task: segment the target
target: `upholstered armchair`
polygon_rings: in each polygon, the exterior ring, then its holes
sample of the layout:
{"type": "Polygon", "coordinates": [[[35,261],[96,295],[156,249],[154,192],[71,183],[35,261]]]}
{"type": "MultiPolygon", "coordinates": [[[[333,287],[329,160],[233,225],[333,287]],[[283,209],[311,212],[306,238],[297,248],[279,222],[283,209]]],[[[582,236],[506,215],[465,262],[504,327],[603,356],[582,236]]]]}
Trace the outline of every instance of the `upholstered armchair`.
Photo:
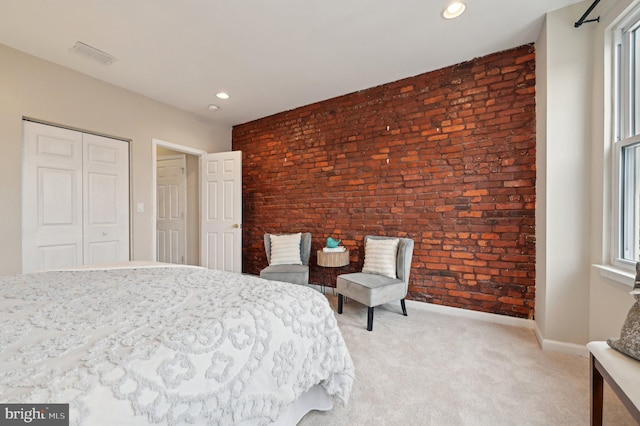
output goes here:
{"type": "Polygon", "coordinates": [[[311,243],[312,237],[310,233],[299,233],[295,234],[287,234],[283,235],[269,234],[264,234],[264,243],[267,260],[270,265],[260,271],[260,277],[270,280],[281,281],[304,285],[308,284],[309,278],[309,261],[311,250],[311,243]]]}
{"type": "Polygon", "coordinates": [[[403,316],[407,316],[405,298],[408,291],[408,287],[414,243],[413,239],[376,236],[365,236],[365,258],[362,272],[338,275],[337,280],[338,306],[338,313],[341,314],[343,309],[343,298],[348,297],[367,306],[368,310],[367,330],[372,331],[373,323],[374,307],[400,299],[403,316]]]}

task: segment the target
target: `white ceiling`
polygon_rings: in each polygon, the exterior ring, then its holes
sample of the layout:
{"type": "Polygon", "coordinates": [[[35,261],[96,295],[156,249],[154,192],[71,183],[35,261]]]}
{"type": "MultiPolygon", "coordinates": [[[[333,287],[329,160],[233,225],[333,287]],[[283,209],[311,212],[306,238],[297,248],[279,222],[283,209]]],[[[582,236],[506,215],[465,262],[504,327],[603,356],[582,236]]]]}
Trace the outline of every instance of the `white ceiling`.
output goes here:
{"type": "Polygon", "coordinates": [[[0,43],[177,107],[214,121],[235,125],[308,104],[426,72],[535,41],[541,28],[545,13],[578,2],[574,0],[466,0],[467,10],[460,18],[449,22],[440,17],[449,0],[0,0],[0,43]],[[116,62],[105,66],[69,51],[78,40],[115,56],[116,62]],[[232,96],[227,100],[215,99],[215,93],[223,89],[232,96]],[[206,108],[212,102],[222,108],[214,113],[206,108]]]}

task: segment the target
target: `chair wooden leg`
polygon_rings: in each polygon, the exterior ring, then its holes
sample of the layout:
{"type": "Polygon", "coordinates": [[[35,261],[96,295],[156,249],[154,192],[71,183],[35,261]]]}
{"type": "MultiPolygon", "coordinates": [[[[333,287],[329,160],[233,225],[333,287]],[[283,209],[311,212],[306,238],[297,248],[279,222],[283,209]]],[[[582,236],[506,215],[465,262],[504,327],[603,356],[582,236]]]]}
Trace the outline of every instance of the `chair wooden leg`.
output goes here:
{"type": "Polygon", "coordinates": [[[373,323],[374,307],[368,307],[368,312],[367,329],[368,331],[372,331],[373,323]]]}
{"type": "Polygon", "coordinates": [[[590,356],[590,374],[591,390],[590,394],[591,404],[591,426],[601,426],[603,423],[603,387],[604,381],[603,377],[596,367],[596,361],[592,353],[590,356]]]}
{"type": "Polygon", "coordinates": [[[407,316],[407,312],[405,303],[405,299],[401,299],[401,303],[402,311],[404,316],[407,316]]]}
{"type": "Polygon", "coordinates": [[[342,314],[343,310],[343,296],[342,294],[338,294],[338,313],[341,314],[342,314]]]}

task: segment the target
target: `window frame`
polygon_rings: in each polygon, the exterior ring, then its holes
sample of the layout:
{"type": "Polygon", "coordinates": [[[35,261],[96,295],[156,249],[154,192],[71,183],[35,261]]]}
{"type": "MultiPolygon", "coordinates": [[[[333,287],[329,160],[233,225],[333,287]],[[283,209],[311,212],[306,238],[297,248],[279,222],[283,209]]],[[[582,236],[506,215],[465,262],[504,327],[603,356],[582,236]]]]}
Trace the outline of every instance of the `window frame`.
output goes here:
{"type": "Polygon", "coordinates": [[[636,8],[618,25],[614,28],[613,47],[614,58],[613,62],[612,85],[614,99],[612,109],[613,182],[613,234],[611,252],[611,265],[624,270],[634,272],[636,263],[640,258],[631,261],[628,257],[631,252],[636,258],[640,253],[640,199],[634,202],[632,214],[624,215],[626,208],[625,201],[631,199],[630,194],[640,191],[640,156],[636,155],[635,160],[623,157],[623,150],[637,145],[640,151],[640,105],[634,104],[634,99],[640,102],[640,8],[636,8]],[[634,229],[633,234],[623,233],[629,226],[634,229]],[[629,248],[630,244],[635,244],[636,248],[629,248]],[[635,167],[629,168],[631,162],[635,167]]]}

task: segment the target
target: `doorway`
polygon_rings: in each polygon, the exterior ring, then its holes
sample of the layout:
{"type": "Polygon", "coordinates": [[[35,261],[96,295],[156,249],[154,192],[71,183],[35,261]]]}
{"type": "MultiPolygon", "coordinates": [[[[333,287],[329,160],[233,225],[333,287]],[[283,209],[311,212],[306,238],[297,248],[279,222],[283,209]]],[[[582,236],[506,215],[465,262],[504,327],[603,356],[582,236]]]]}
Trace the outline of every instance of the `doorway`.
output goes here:
{"type": "MultiPolygon", "coordinates": [[[[187,254],[189,264],[238,273],[242,273],[242,151],[235,151],[212,153],[152,138],[152,188],[157,187],[157,166],[158,148],[165,148],[181,154],[195,157],[198,164],[192,171],[197,170],[198,194],[190,198],[193,205],[198,205],[197,209],[191,211],[197,213],[196,219],[189,221],[198,225],[195,239],[187,237],[188,244],[199,240],[199,263],[197,255],[194,259],[187,254]]],[[[157,220],[158,214],[157,201],[158,195],[156,189],[152,193],[153,224],[152,243],[154,248],[152,260],[157,260],[157,220]]]]}
{"type": "Polygon", "coordinates": [[[200,231],[199,184],[199,157],[197,156],[158,145],[156,149],[156,195],[155,199],[156,235],[155,253],[157,261],[176,264],[199,265],[200,261],[199,235],[200,231]]]}
{"type": "Polygon", "coordinates": [[[191,210],[187,205],[187,167],[185,154],[165,155],[163,148],[159,148],[158,153],[156,170],[157,174],[156,193],[157,204],[156,231],[157,240],[156,255],[158,261],[179,264],[187,264],[187,246],[186,241],[187,225],[191,225],[191,221],[187,221],[187,215],[191,210]]]}

